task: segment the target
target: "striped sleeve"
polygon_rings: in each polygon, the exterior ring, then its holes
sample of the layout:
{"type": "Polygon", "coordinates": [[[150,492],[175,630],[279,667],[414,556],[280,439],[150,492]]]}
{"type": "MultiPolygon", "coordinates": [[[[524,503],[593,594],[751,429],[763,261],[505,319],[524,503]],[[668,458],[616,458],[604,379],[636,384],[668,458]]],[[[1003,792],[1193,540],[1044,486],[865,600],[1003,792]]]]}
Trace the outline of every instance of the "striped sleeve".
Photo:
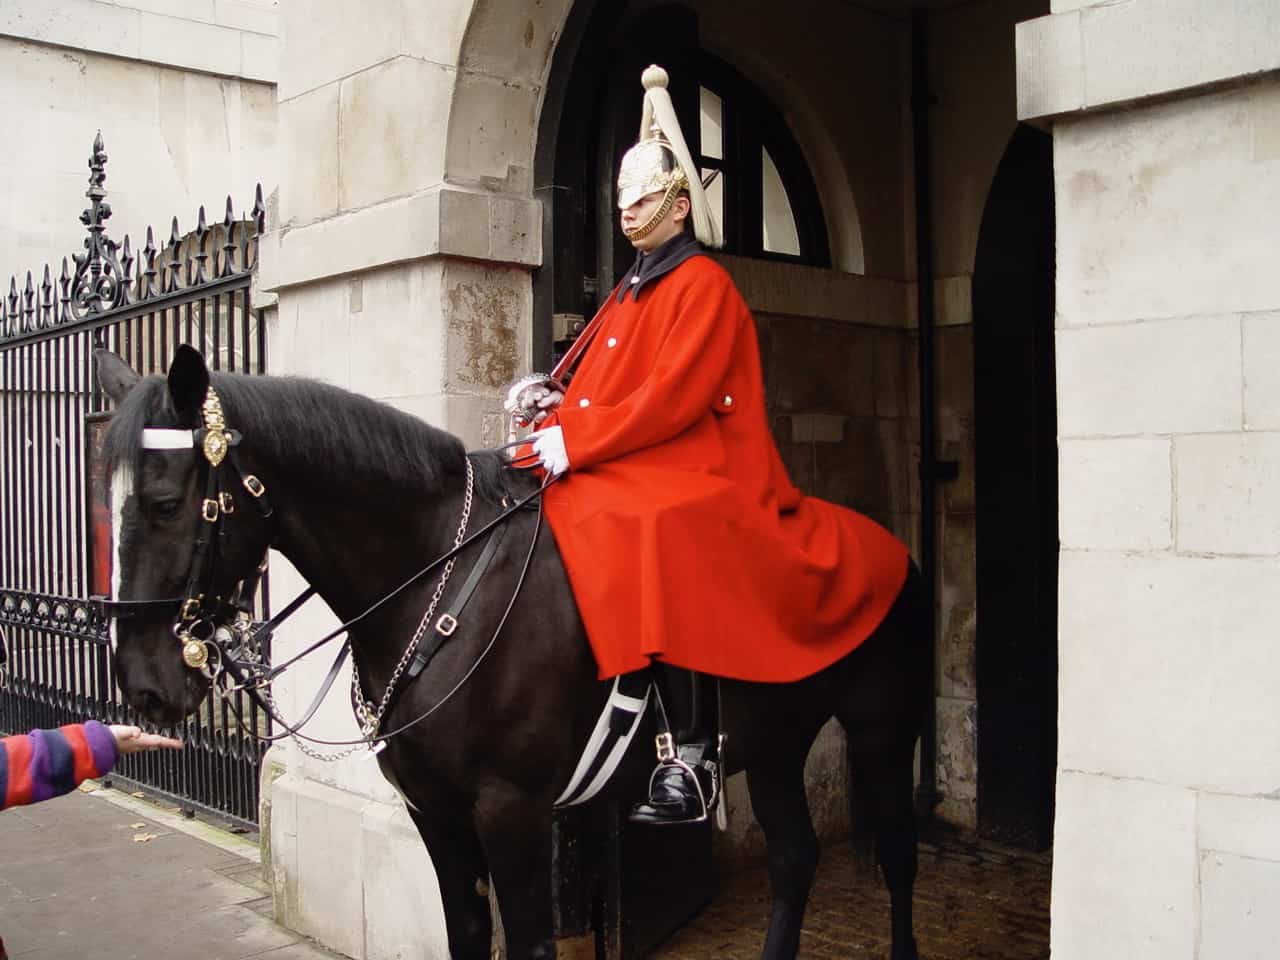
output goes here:
{"type": "Polygon", "coordinates": [[[7,737],[0,741],[0,808],[32,803],[69,792],[85,779],[103,775],[113,767],[117,758],[117,749],[111,732],[96,720],[82,724],[70,724],[55,730],[36,730],[24,736],[7,737]]]}

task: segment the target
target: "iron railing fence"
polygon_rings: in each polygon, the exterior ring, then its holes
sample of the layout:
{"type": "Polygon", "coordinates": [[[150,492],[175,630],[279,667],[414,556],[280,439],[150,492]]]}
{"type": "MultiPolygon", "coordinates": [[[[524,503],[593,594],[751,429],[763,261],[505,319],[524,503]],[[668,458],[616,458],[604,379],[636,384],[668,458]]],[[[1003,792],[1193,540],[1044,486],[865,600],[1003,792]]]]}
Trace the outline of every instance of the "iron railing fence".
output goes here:
{"type": "MultiPolygon", "coordinates": [[[[0,729],[10,733],[80,721],[140,722],[118,694],[111,657],[109,628],[88,598],[109,591],[111,579],[110,477],[106,476],[99,451],[112,406],[94,380],[94,347],[107,346],[144,374],[165,371],[178,344],[196,345],[213,369],[260,373],[266,370],[266,330],[251,302],[251,286],[265,214],[260,186],[251,212],[237,217],[229,197],[222,222],[209,225],[202,206],[194,230],[184,235],[174,217],[168,241],[156,246],[151,228],[140,251],[109,239],[104,224],[111,214],[105,188],[107,156],[99,133],[90,162],[85,252],[63,262],[56,280],[47,266],[37,284],[29,271],[22,285],[14,278],[0,304],[0,624],[10,650],[6,686],[0,690],[0,729]]],[[[200,809],[249,827],[257,822],[262,743],[238,728],[230,705],[211,696],[178,732],[188,744],[184,750],[124,756],[112,777],[162,793],[189,809],[200,809]]],[[[271,732],[270,719],[242,695],[235,707],[259,735],[271,732]]],[[[257,614],[266,616],[265,578],[257,614]]]]}

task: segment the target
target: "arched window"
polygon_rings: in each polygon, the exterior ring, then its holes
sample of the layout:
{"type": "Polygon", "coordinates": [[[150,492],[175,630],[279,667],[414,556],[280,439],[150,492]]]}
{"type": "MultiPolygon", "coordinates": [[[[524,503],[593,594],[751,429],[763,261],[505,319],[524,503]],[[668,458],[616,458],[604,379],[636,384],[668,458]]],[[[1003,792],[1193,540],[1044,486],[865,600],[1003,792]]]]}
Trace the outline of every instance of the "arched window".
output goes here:
{"type": "Polygon", "coordinates": [[[814,181],[802,153],[780,112],[750,80],[700,47],[696,10],[678,4],[634,9],[622,1],[599,4],[570,19],[558,47],[539,126],[535,190],[547,211],[542,267],[534,281],[535,354],[550,362],[589,318],[634,260],[635,252],[619,233],[615,181],[621,157],[638,136],[642,95],[640,75],[648,63],[662,64],[671,76],[670,92],[689,147],[697,159],[725,237],[724,253],[828,267],[831,261],[826,225],[814,181]],[[661,22],[663,30],[640,29],[661,22]]]}
{"type": "Polygon", "coordinates": [[[823,266],[831,264],[826,229],[814,182],[802,155],[783,119],[762,93],[729,66],[705,53],[698,58],[699,101],[698,146],[704,182],[708,182],[708,197],[725,233],[725,252],[742,255],[775,258],[823,266]]]}

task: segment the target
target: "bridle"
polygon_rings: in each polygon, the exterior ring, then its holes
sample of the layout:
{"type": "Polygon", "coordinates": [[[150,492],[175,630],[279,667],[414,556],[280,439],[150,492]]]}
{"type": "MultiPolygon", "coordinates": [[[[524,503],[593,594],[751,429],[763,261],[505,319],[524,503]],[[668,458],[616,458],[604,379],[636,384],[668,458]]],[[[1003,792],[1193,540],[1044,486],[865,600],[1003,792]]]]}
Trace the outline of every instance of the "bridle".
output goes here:
{"type": "Polygon", "coordinates": [[[237,484],[249,492],[266,522],[275,514],[261,480],[241,468],[236,452],[242,435],[226,427],[220,399],[211,384],[201,409],[203,426],[195,429],[144,428],[143,450],[199,450],[207,466],[200,530],[193,551],[184,597],[124,601],[105,597],[94,598],[108,618],[173,617],[172,633],[180,644],[184,665],[208,678],[236,716],[243,731],[258,741],[272,742],[291,736],[309,756],[333,761],[365,745],[380,750],[386,741],[421,722],[449,701],[486,658],[508,618],[526,578],[541,529],[541,495],[557,478],[547,477],[538,489],[522,498],[503,497],[504,511],[467,536],[474,488],[473,465],[469,454],[463,512],[452,548],[358,614],[278,666],[267,664],[264,652],[271,634],[317,592],[310,586],[269,620],[256,626],[252,619],[252,598],[266,566],[266,554],[252,576],[239,581],[226,599],[214,593],[219,544],[227,534],[221,519],[235,512],[234,488],[237,484]],[[427,711],[387,732],[380,727],[403,691],[402,676],[410,681],[419,675],[458,627],[458,618],[496,553],[507,518],[538,500],[538,513],[534,532],[513,593],[487,645],[457,683],[427,711]],[[315,715],[351,650],[349,630],[438,567],[442,567],[438,584],[410,642],[397,664],[378,704],[364,699],[355,662],[352,669],[352,702],[362,737],[352,740],[324,740],[302,735],[300,729],[315,715]],[[300,720],[290,724],[283,719],[269,691],[270,685],[285,669],[340,636],[346,637],[318,692],[300,720]],[[459,554],[483,536],[489,538],[461,589],[441,615],[434,616],[459,554]],[[264,736],[245,723],[232,694],[243,691],[283,732],[264,736]],[[335,755],[319,754],[301,741],[352,748],[335,755]],[[234,475],[228,484],[224,466],[234,475]]]}
{"type": "Polygon", "coordinates": [[[220,543],[227,533],[221,519],[236,512],[233,487],[243,487],[255,503],[263,520],[269,522],[274,512],[262,480],[241,468],[236,451],[242,435],[226,427],[220,397],[210,385],[201,408],[203,426],[194,429],[144,428],[141,448],[158,451],[199,450],[207,466],[198,532],[190,564],[184,597],[124,601],[113,598],[96,598],[107,617],[124,618],[154,617],[168,614],[173,618],[172,632],[181,645],[184,664],[213,680],[222,673],[229,646],[245,647],[252,621],[252,598],[265,567],[266,555],[253,576],[239,581],[226,599],[214,592],[220,543]]]}

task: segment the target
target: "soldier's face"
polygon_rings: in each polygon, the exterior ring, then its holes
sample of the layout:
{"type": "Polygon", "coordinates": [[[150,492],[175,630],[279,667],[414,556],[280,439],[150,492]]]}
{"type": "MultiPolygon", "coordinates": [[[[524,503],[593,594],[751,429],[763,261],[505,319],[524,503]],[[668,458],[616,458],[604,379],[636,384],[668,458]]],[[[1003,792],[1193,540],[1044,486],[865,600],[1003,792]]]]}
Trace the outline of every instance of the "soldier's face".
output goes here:
{"type": "Polygon", "coordinates": [[[646,195],[630,206],[622,209],[620,216],[620,227],[636,249],[647,254],[682,231],[689,211],[689,200],[685,195],[676,198],[667,214],[642,236],[633,236],[635,232],[644,228],[660,209],[664,199],[664,192],[658,191],[646,195]]]}

